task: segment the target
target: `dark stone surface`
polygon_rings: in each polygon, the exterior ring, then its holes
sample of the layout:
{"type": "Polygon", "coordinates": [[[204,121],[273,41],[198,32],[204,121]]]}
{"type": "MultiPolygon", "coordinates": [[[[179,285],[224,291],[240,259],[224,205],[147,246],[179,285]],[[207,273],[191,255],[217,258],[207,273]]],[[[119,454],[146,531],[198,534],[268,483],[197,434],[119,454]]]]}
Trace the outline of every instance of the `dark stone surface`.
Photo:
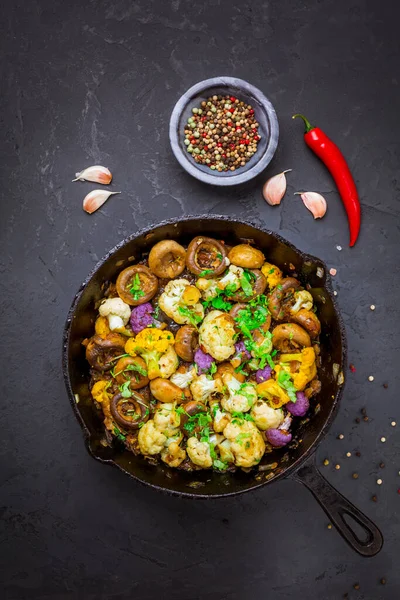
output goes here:
{"type": "Polygon", "coordinates": [[[2,12],[2,185],[0,267],[2,278],[1,309],[2,313],[1,504],[2,510],[0,564],[2,598],[9,600],[92,600],[159,597],[175,600],[341,598],[345,592],[357,599],[394,599],[399,597],[399,478],[398,353],[398,283],[399,197],[399,4],[368,0],[291,2],[183,1],[119,0],[81,3],[44,0],[9,2],[2,12]],[[338,418],[317,453],[318,460],[331,459],[323,472],[336,487],[377,522],[385,535],[385,546],[377,558],[366,560],[353,553],[333,530],[310,493],[290,480],[236,499],[197,503],[156,494],[92,460],[84,450],[80,431],[67,400],[60,367],[61,333],[70,300],[95,261],[127,234],[167,217],[198,212],[241,215],[276,230],[303,250],[316,254],[337,269],[336,286],[348,333],[349,359],[358,370],[347,374],[347,388],[338,418]],[[171,152],[167,135],[170,112],[178,97],[195,81],[222,74],[245,78],[265,92],[277,109],[281,132],[278,152],[264,176],[240,189],[212,189],[183,173],[171,152]],[[364,208],[360,241],[350,251],[345,214],[328,173],[303,143],[300,123],[290,121],[292,113],[301,109],[340,144],[353,170],[364,208]],[[122,191],[91,217],[83,213],[80,203],[93,184],[70,183],[75,171],[94,163],[107,165],[115,175],[112,189],[122,191]],[[271,209],[261,198],[261,185],[267,176],[290,167],[288,193],[281,207],[271,209]],[[315,223],[293,191],[310,189],[324,193],[330,205],[325,219],[315,223]],[[360,410],[365,406],[370,420],[364,423],[360,410]]]}

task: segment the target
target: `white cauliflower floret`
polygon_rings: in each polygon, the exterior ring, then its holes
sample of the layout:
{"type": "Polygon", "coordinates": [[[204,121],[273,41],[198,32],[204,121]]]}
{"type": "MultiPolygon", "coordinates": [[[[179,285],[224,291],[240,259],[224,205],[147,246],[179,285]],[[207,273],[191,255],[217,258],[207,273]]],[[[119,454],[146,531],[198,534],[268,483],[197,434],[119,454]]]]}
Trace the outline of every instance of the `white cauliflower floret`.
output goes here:
{"type": "Polygon", "coordinates": [[[175,404],[171,403],[162,403],[158,404],[153,418],[155,426],[158,430],[162,432],[171,437],[171,435],[175,435],[180,424],[180,418],[179,414],[175,411],[175,404]]]}
{"type": "Polygon", "coordinates": [[[228,439],[224,439],[218,446],[221,461],[222,461],[226,463],[233,463],[235,459],[231,449],[231,443],[228,439]]]}
{"type": "Polygon", "coordinates": [[[199,341],[200,345],[205,352],[209,354],[218,361],[222,361],[226,360],[235,353],[235,331],[233,318],[228,314],[218,310],[213,310],[208,313],[199,329],[199,341]]]}
{"type": "Polygon", "coordinates": [[[278,408],[278,409],[271,408],[268,403],[261,400],[258,400],[251,410],[251,414],[257,427],[262,430],[266,430],[272,428],[278,428],[284,420],[284,415],[282,409],[278,408]]]}
{"type": "Polygon", "coordinates": [[[179,360],[177,355],[173,346],[170,345],[165,353],[160,357],[159,361],[159,365],[160,377],[167,379],[173,375],[177,369],[179,365],[179,360]]]}
{"type": "Polygon", "coordinates": [[[196,437],[190,437],[187,442],[187,453],[189,457],[194,464],[204,468],[208,468],[212,466],[212,459],[210,451],[210,447],[208,443],[204,442],[200,442],[196,437]]]}
{"type": "Polygon", "coordinates": [[[241,424],[233,423],[229,423],[224,430],[224,435],[230,442],[230,449],[234,455],[235,461],[235,465],[248,468],[258,464],[262,457],[265,451],[265,443],[262,435],[255,425],[249,421],[245,421],[241,424]]]}
{"type": "Polygon", "coordinates": [[[214,380],[209,378],[204,374],[203,374],[195,378],[195,380],[191,383],[190,388],[193,398],[193,400],[200,402],[206,402],[209,397],[214,394],[222,391],[222,386],[221,381],[218,377],[214,380]]]}
{"type": "Polygon", "coordinates": [[[183,295],[187,286],[191,284],[185,279],[175,279],[170,281],[169,281],[160,297],[158,302],[161,309],[165,314],[174,320],[177,324],[191,324],[191,320],[188,313],[200,322],[204,317],[204,309],[201,303],[196,303],[193,305],[187,306],[183,299],[183,295]]]}
{"type": "Polygon", "coordinates": [[[164,447],[167,437],[161,432],[157,429],[153,420],[148,420],[139,431],[138,438],[139,447],[142,454],[147,455],[155,455],[161,452],[164,447]]]}
{"type": "Polygon", "coordinates": [[[131,309],[129,305],[124,302],[120,297],[106,299],[100,306],[99,309],[100,316],[107,317],[110,330],[112,331],[126,327],[125,326],[129,321],[131,314],[131,309]]]}
{"type": "Polygon", "coordinates": [[[192,382],[196,376],[196,372],[194,367],[192,367],[183,373],[179,372],[174,373],[169,380],[180,388],[184,389],[188,387],[192,382]]]}
{"type": "Polygon", "coordinates": [[[249,383],[241,383],[230,373],[224,373],[222,379],[226,389],[227,395],[222,398],[221,403],[222,407],[227,411],[232,412],[248,412],[258,398],[255,384],[249,383]]]}
{"type": "Polygon", "coordinates": [[[218,285],[219,289],[223,290],[229,285],[232,290],[238,290],[241,286],[241,282],[240,280],[244,272],[242,268],[234,265],[230,265],[227,273],[219,280],[218,285]]]}
{"type": "Polygon", "coordinates": [[[308,291],[304,290],[302,291],[298,291],[294,293],[295,304],[290,309],[292,313],[297,313],[301,309],[311,310],[313,306],[313,297],[308,291]]]}
{"type": "Polygon", "coordinates": [[[231,419],[231,415],[229,413],[222,411],[218,408],[217,409],[214,414],[213,425],[213,430],[217,433],[221,433],[224,429],[231,419]]]}
{"type": "Polygon", "coordinates": [[[214,298],[218,295],[219,288],[218,285],[218,281],[215,279],[211,279],[199,278],[196,282],[196,287],[202,292],[202,296],[204,300],[210,300],[214,298]]]}
{"type": "Polygon", "coordinates": [[[171,467],[178,467],[186,458],[186,451],[180,447],[178,441],[175,440],[170,442],[165,449],[161,453],[161,460],[171,467]]]}

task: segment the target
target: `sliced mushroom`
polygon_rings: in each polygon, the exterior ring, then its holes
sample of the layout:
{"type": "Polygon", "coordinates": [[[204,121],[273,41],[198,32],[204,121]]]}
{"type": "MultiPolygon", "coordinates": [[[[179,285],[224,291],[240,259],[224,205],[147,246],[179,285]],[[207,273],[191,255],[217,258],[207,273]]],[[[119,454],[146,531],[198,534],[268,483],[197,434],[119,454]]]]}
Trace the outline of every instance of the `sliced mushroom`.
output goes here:
{"type": "Polygon", "coordinates": [[[114,358],[126,351],[124,349],[126,341],[125,337],[117,333],[109,333],[105,338],[95,334],[90,340],[86,348],[86,358],[91,366],[93,368],[99,371],[108,371],[115,365],[114,358]]]}
{"type": "MultiPolygon", "coordinates": [[[[205,413],[207,409],[205,405],[201,402],[191,401],[186,403],[182,406],[186,413],[180,415],[180,428],[185,432],[185,426],[188,421],[190,417],[200,413],[205,413]]],[[[191,435],[196,432],[199,428],[195,428],[194,430],[190,432],[191,435]]]]}
{"type": "Polygon", "coordinates": [[[317,337],[321,331],[321,325],[319,320],[315,313],[311,311],[305,309],[301,309],[296,313],[292,315],[291,320],[297,323],[303,327],[309,334],[313,338],[317,337]]]}
{"type": "Polygon", "coordinates": [[[186,252],[184,248],[174,240],[163,240],[153,246],[149,254],[148,260],[150,270],[158,277],[172,279],[180,275],[185,268],[185,264],[186,252]]]}
{"type": "Polygon", "coordinates": [[[176,334],[175,339],[175,350],[178,356],[187,362],[192,362],[194,359],[194,352],[198,346],[198,330],[193,326],[189,325],[185,325],[180,328],[176,334]]]}
{"type": "Polygon", "coordinates": [[[233,366],[230,362],[225,362],[218,364],[216,373],[214,375],[214,379],[219,377],[220,379],[226,373],[230,374],[234,377],[240,382],[242,383],[245,381],[246,377],[243,373],[239,373],[235,372],[235,368],[233,366]]]}
{"type": "Polygon", "coordinates": [[[300,282],[296,279],[292,277],[289,277],[282,280],[281,283],[276,286],[269,296],[268,307],[273,318],[277,320],[281,320],[285,318],[285,311],[283,308],[283,304],[287,297],[291,295],[301,286],[300,282]]]}
{"type": "Polygon", "coordinates": [[[226,261],[226,250],[223,244],[212,238],[198,236],[191,241],[188,247],[186,257],[186,265],[190,272],[196,275],[208,278],[213,278],[222,274],[225,270],[227,266],[226,261]]]}
{"type": "Polygon", "coordinates": [[[241,303],[245,303],[255,299],[259,295],[263,294],[266,288],[267,284],[267,280],[260,270],[256,269],[253,269],[249,271],[255,275],[255,281],[253,278],[250,283],[253,289],[253,294],[247,297],[242,290],[238,291],[230,297],[233,301],[241,303]]]}
{"type": "Polygon", "coordinates": [[[180,402],[185,399],[185,395],[182,389],[177,386],[170,381],[159,377],[154,379],[150,382],[150,389],[152,396],[161,402],[166,403],[180,402]]]}
{"type": "Polygon", "coordinates": [[[158,279],[145,265],[137,264],[129,267],[123,270],[119,275],[116,282],[117,293],[123,301],[132,306],[137,306],[149,301],[154,297],[158,289],[158,279]]]}
{"type": "Polygon", "coordinates": [[[311,340],[309,334],[300,326],[294,323],[284,323],[286,324],[281,324],[275,327],[272,332],[272,341],[275,348],[285,353],[311,346],[311,340]]]}
{"type": "Polygon", "coordinates": [[[144,396],[143,396],[137,392],[133,392],[132,396],[128,398],[123,397],[121,393],[116,394],[112,399],[110,405],[110,411],[113,418],[116,423],[126,430],[134,430],[139,428],[141,424],[147,421],[150,413],[147,401],[144,396]]]}
{"type": "Polygon", "coordinates": [[[130,389],[133,390],[143,388],[149,383],[149,379],[147,376],[147,367],[145,361],[139,357],[132,357],[121,357],[116,364],[114,369],[116,382],[120,385],[124,384],[128,379],[130,382],[130,389]]]}
{"type": "Polygon", "coordinates": [[[265,260],[263,253],[259,250],[253,247],[248,244],[240,244],[235,246],[229,251],[228,258],[232,264],[243,268],[252,269],[257,269],[261,268],[265,260]]]}

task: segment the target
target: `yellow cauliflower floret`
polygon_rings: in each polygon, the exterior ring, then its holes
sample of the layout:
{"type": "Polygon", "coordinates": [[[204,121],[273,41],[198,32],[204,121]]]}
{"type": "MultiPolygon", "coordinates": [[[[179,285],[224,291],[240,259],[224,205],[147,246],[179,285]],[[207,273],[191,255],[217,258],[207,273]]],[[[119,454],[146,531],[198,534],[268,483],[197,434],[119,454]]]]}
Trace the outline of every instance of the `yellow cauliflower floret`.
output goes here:
{"type": "Polygon", "coordinates": [[[253,418],[256,425],[259,429],[264,431],[271,428],[278,428],[284,420],[284,415],[282,409],[275,409],[271,407],[265,402],[259,399],[252,408],[250,413],[253,418]]]}
{"type": "Polygon", "coordinates": [[[274,408],[279,408],[285,404],[290,401],[290,399],[286,392],[280,386],[274,379],[270,379],[257,385],[256,389],[259,396],[268,400],[268,403],[274,408]]]}
{"type": "Polygon", "coordinates": [[[177,369],[179,365],[179,359],[173,346],[169,346],[166,352],[160,357],[159,362],[159,368],[160,376],[166,379],[170,377],[174,374],[177,369]]]}
{"type": "Polygon", "coordinates": [[[140,355],[145,361],[147,366],[149,379],[154,379],[160,376],[166,378],[173,374],[178,367],[179,361],[173,346],[174,342],[174,335],[169,331],[165,331],[154,328],[146,328],[137,334],[135,338],[130,338],[125,345],[125,351],[132,356],[140,355]]]}
{"type": "Polygon", "coordinates": [[[215,359],[219,361],[224,361],[234,354],[235,350],[235,331],[233,318],[228,314],[218,310],[213,310],[208,313],[199,329],[199,342],[202,348],[215,359]]]}
{"type": "Polygon", "coordinates": [[[169,281],[160,297],[158,302],[161,309],[165,314],[174,320],[177,324],[190,324],[194,321],[199,322],[204,318],[204,308],[200,302],[188,305],[189,303],[185,302],[184,296],[185,292],[191,297],[195,292],[191,291],[187,292],[187,288],[195,288],[185,279],[174,279],[169,281]]]}
{"type": "Polygon", "coordinates": [[[100,336],[103,337],[107,336],[110,332],[111,331],[108,324],[108,320],[107,317],[101,316],[96,319],[95,326],[95,333],[100,336]]]}
{"type": "Polygon", "coordinates": [[[242,467],[251,467],[259,463],[265,451],[265,443],[262,435],[255,425],[249,421],[245,421],[241,424],[231,422],[224,429],[224,435],[230,443],[230,449],[234,456],[236,465],[242,467]]]}
{"type": "Polygon", "coordinates": [[[138,438],[139,447],[142,454],[147,455],[155,455],[161,452],[164,447],[167,437],[161,432],[156,428],[153,420],[148,420],[139,431],[138,438]]]}
{"type": "Polygon", "coordinates": [[[214,298],[218,295],[219,288],[218,287],[218,281],[215,279],[198,278],[196,282],[196,287],[202,292],[202,296],[204,300],[210,300],[214,298]]]}
{"type": "Polygon", "coordinates": [[[272,263],[265,262],[261,269],[262,273],[266,277],[269,287],[272,288],[276,287],[281,281],[283,277],[282,271],[275,265],[271,264],[272,263]]]}
{"type": "Polygon", "coordinates": [[[109,382],[108,382],[104,380],[100,380],[95,383],[91,391],[91,393],[93,397],[98,403],[103,403],[101,402],[106,401],[110,398],[109,397],[106,391],[109,386],[109,382]]]}
{"type": "Polygon", "coordinates": [[[189,457],[194,464],[204,468],[208,468],[212,466],[212,458],[210,452],[210,448],[209,444],[205,442],[201,442],[195,437],[190,437],[187,442],[187,453],[189,457]]]}
{"type": "Polygon", "coordinates": [[[217,433],[222,433],[226,426],[230,421],[231,417],[230,413],[222,411],[218,408],[215,412],[214,416],[213,425],[213,430],[217,433]]]}
{"type": "Polygon", "coordinates": [[[280,360],[280,364],[275,366],[275,371],[278,377],[281,368],[288,372],[292,377],[295,388],[300,391],[304,389],[308,383],[314,379],[317,374],[317,370],[315,362],[316,358],[315,352],[312,347],[306,347],[300,353],[292,354],[281,354],[280,360]],[[290,361],[299,361],[301,364],[298,372],[292,373],[290,369],[290,361]]]}

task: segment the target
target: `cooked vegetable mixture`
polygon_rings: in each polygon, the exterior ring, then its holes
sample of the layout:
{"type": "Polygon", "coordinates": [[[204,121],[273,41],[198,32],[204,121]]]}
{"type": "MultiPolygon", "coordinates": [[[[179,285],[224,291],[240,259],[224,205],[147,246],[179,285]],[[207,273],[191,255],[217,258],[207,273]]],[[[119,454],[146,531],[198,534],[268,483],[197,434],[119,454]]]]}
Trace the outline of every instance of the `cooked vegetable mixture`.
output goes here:
{"type": "Polygon", "coordinates": [[[292,440],[291,427],[293,418],[304,417],[309,409],[311,397],[319,393],[321,385],[318,379],[320,322],[315,312],[312,296],[293,275],[286,277],[277,266],[266,261],[263,252],[246,242],[232,247],[218,240],[198,235],[186,249],[174,240],[164,240],[154,245],[147,259],[120,272],[115,283],[108,284],[99,304],[94,336],[85,341],[87,359],[91,368],[90,388],[95,405],[102,413],[109,438],[116,438],[129,450],[154,462],[160,460],[172,467],[188,470],[213,469],[220,471],[252,468],[260,462],[265,453],[289,444],[292,440]]]}

